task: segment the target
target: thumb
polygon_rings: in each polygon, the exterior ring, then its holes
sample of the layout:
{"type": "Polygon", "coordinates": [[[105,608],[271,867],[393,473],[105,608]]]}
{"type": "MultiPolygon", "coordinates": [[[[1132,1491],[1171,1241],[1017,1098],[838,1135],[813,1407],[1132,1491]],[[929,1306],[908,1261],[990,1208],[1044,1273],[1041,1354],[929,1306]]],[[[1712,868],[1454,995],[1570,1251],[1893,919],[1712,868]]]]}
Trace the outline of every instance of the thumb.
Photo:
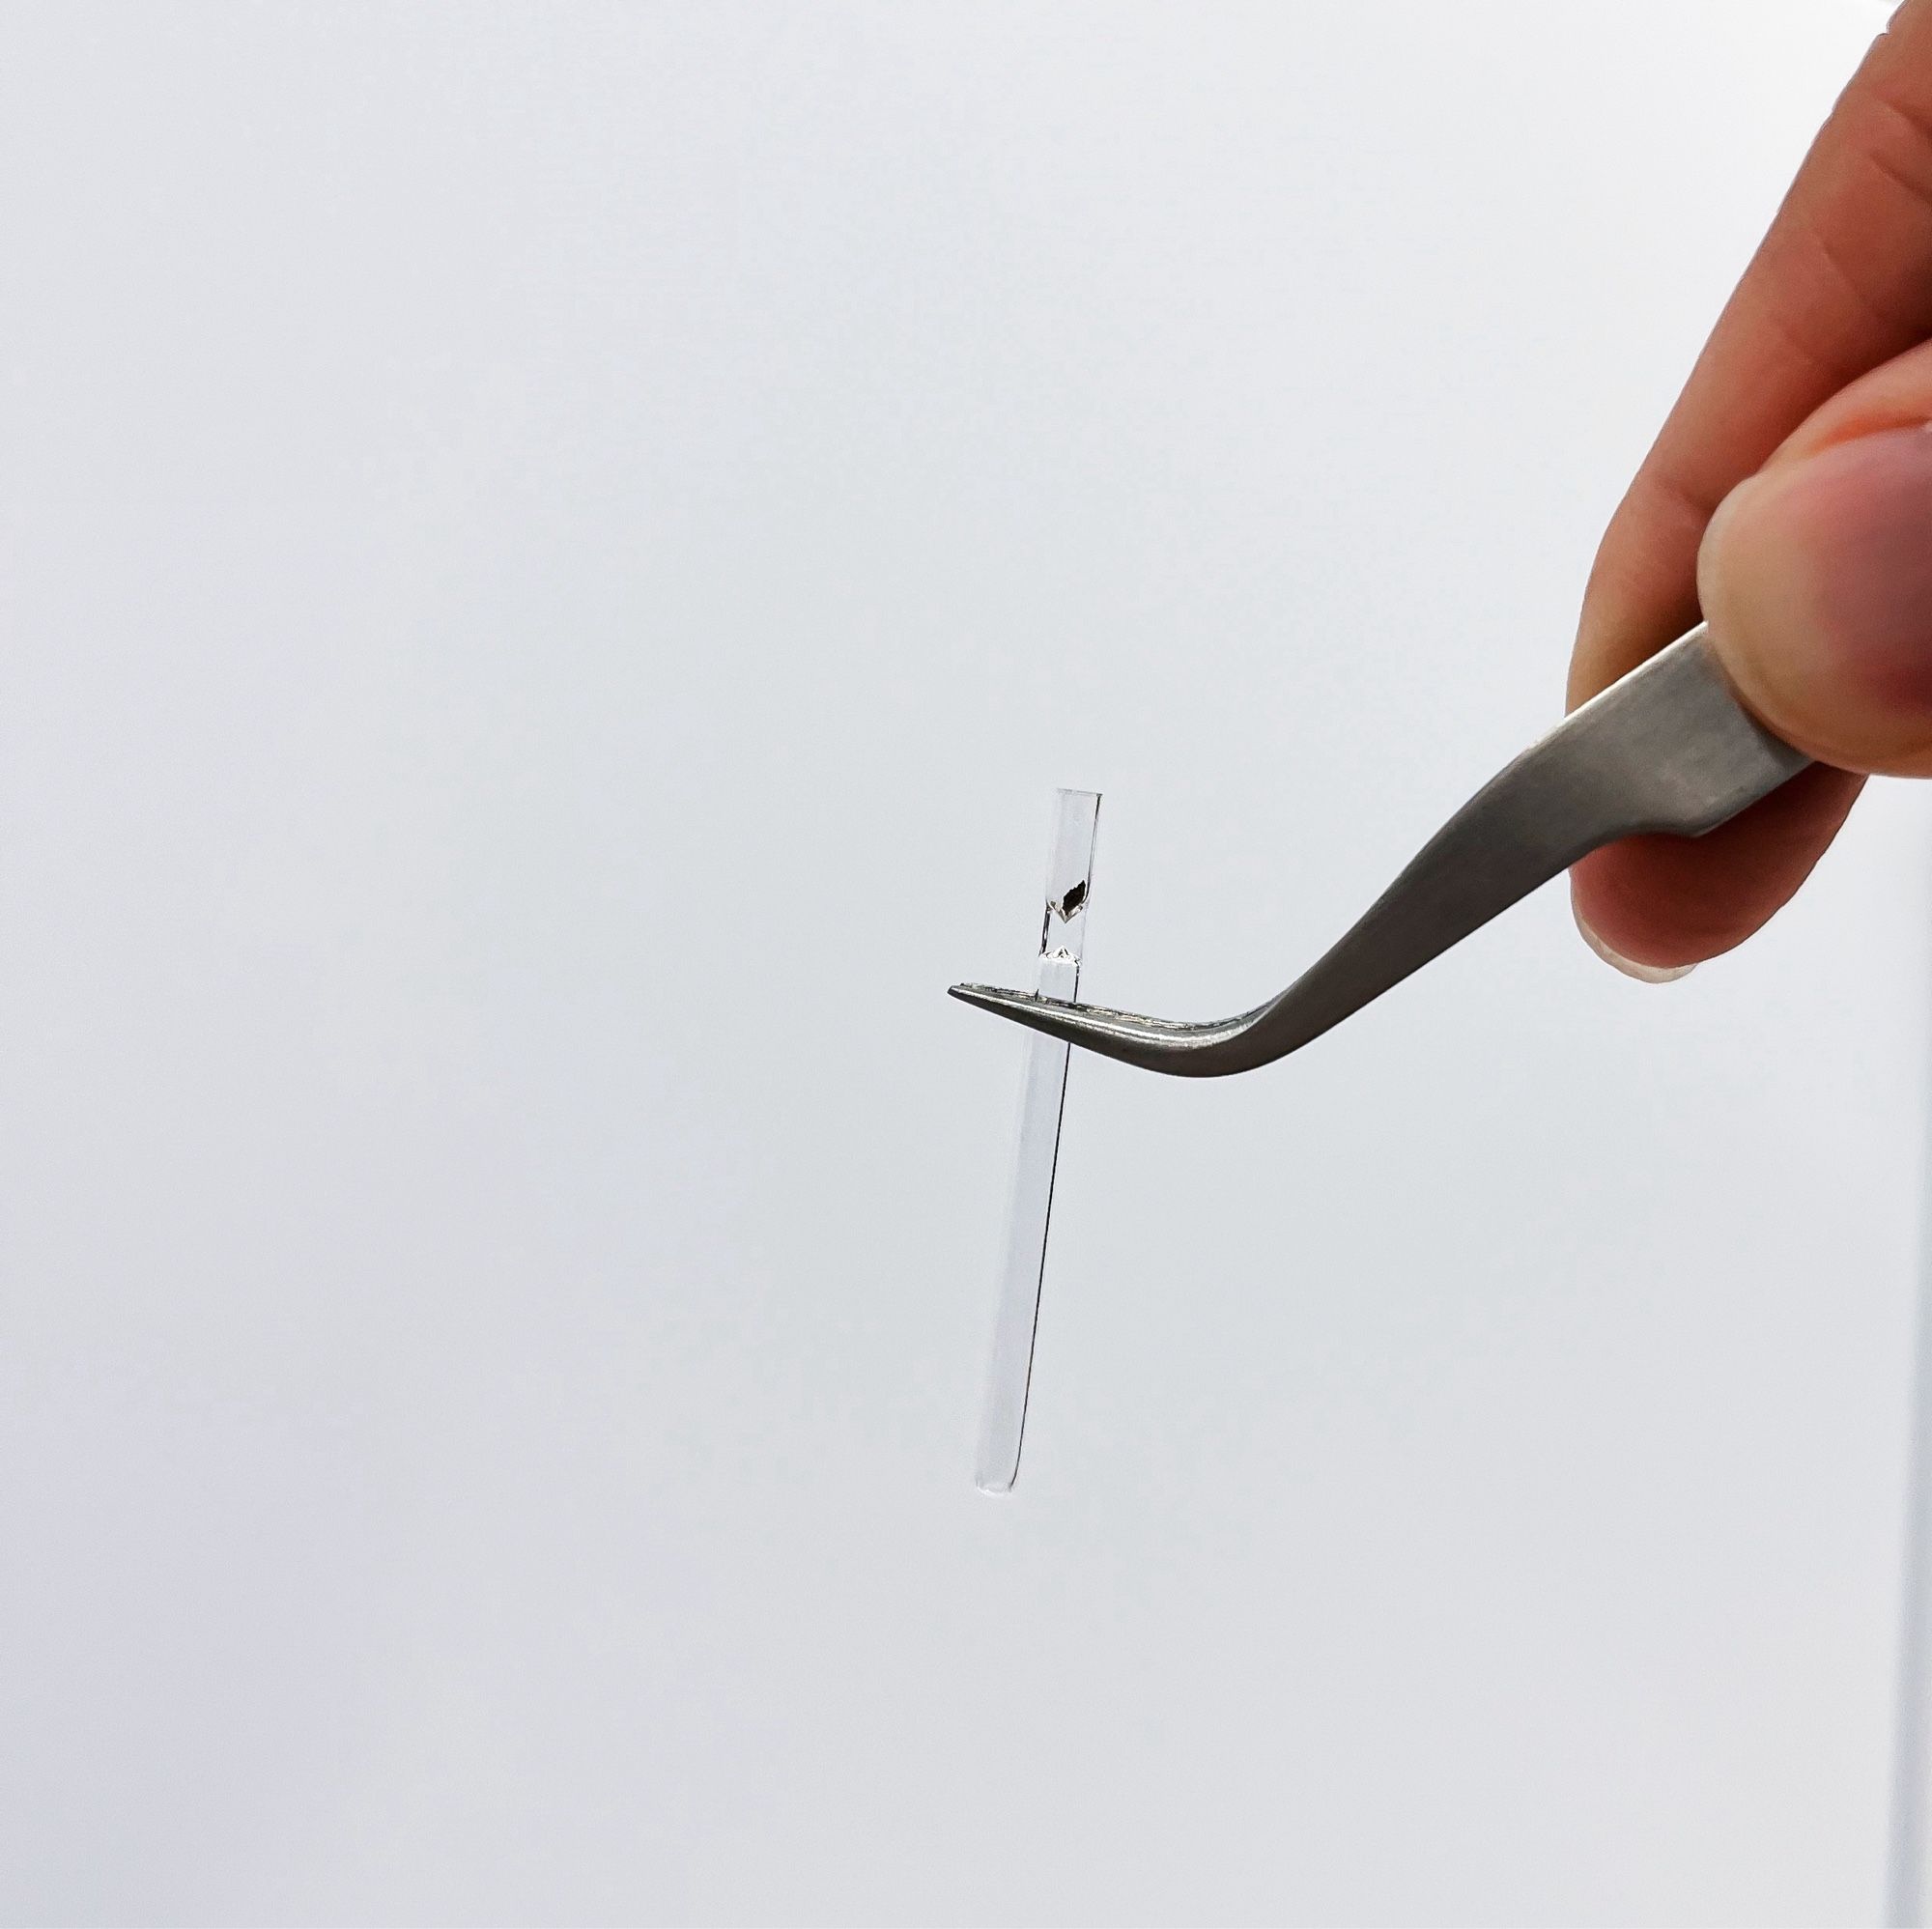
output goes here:
{"type": "Polygon", "coordinates": [[[1776,732],[1821,761],[1854,771],[1932,776],[1932,427],[1907,427],[1860,436],[1806,455],[1781,457],[1728,496],[1705,534],[1699,559],[1699,596],[1715,648],[1747,705],[1776,732]]]}

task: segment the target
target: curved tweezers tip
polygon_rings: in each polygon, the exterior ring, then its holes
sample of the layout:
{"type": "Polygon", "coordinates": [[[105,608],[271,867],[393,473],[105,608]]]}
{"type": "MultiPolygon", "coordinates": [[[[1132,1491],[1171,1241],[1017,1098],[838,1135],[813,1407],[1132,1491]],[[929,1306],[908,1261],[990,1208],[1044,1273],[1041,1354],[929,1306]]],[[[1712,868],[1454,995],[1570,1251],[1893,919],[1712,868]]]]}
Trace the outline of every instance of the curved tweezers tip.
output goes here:
{"type": "Polygon", "coordinates": [[[1178,1028],[1165,1021],[1077,1003],[1053,999],[1040,994],[970,982],[951,985],[948,995],[976,1007],[1007,1015],[1058,1036],[1067,1036],[1086,1029],[1084,1021],[1094,1018],[1123,1021],[1164,1033],[1178,1028]]]}
{"type": "Polygon", "coordinates": [[[1700,626],[1604,692],[1501,772],[1456,813],[1352,928],[1286,991],[1255,1009],[1217,1022],[1173,1022],[983,985],[955,984],[950,995],[1058,1038],[1138,1066],[1184,1076],[1219,1076],[1266,1064],[1313,1040],[1596,847],[1640,830],[1700,836],[1792,777],[1808,759],[1761,726],[1736,698],[1700,626]]]}
{"type": "Polygon", "coordinates": [[[948,994],[979,1008],[1004,1016],[1050,1037],[1140,1066],[1189,1075],[1209,1075],[1233,1068],[1200,1048],[1222,1043],[1243,1031],[1253,1014],[1242,1014],[1236,1019],[1205,1022],[1175,1021],[1096,1006],[1055,1000],[1037,994],[964,982],[951,987],[948,994]]]}
{"type": "Polygon", "coordinates": [[[973,983],[961,983],[951,986],[948,995],[978,1008],[1004,1015],[1058,1037],[1071,1038],[1081,1035],[1084,1029],[1079,1022],[1093,1007],[1018,990],[973,983]]]}

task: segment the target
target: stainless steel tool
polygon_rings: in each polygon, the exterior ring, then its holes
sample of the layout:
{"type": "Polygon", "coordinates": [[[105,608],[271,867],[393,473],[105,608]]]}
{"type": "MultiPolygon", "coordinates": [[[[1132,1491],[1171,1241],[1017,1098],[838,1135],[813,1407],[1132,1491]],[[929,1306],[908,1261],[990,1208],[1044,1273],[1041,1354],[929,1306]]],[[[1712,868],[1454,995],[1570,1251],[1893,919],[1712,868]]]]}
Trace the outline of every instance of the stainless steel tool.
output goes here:
{"type": "Polygon", "coordinates": [[[1248,1011],[1220,1021],[1179,1022],[977,984],[954,985],[951,995],[1069,1043],[1152,1070],[1182,1076],[1221,1076],[1268,1064],[1318,1037],[1590,852],[1640,832],[1701,837],[1798,774],[1810,760],[1759,724],[1736,699],[1701,625],[1582,706],[1485,785],[1445,825],[1350,930],[1285,992],[1248,1011]]]}

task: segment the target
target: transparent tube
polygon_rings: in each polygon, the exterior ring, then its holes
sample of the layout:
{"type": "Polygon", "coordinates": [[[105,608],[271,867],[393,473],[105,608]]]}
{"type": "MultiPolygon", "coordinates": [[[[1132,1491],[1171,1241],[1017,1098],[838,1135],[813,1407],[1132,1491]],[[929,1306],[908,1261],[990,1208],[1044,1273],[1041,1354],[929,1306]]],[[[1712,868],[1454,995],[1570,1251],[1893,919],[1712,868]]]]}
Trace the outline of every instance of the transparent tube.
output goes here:
{"type": "Polygon", "coordinates": [[[1902,1597],[1894,1704],[1893,1761],[1886,1889],[1886,1922],[1893,1929],[1922,1929],[1927,1920],[1929,1825],[1932,1821],[1932,1188],[1923,1206],[1914,1369],[1909,1420],[1902,1597]]]}
{"type": "MultiPolygon", "coordinates": [[[[1016,1154],[976,1470],[976,1485],[987,1493],[1009,1492],[1016,1481],[1024,1433],[1069,1059],[1067,1044],[1027,1032],[1016,1154]]],[[[1090,898],[1100,796],[1065,788],[1056,794],[1036,989],[1058,1000],[1077,997],[1090,898]]]]}
{"type": "Polygon", "coordinates": [[[1903,1597],[1895,1700],[1891,1804],[1887,1875],[1886,1920],[1890,1929],[1922,1929],[1925,1920],[1928,1775],[1928,1688],[1932,1688],[1932,1319],[1921,1297],[1911,1420],[1903,1597]]]}

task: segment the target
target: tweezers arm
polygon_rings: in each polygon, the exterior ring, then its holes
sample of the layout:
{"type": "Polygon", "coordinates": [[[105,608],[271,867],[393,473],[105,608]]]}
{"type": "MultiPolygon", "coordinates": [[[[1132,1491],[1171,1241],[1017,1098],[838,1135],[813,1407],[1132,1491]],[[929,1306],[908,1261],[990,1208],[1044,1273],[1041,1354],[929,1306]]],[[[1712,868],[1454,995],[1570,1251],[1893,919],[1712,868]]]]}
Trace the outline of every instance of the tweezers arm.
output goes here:
{"type": "Polygon", "coordinates": [[[1757,723],[1733,694],[1701,625],[1584,705],[1496,776],[1445,825],[1338,944],[1279,997],[1228,1020],[1184,1025],[1094,1007],[1068,1007],[972,986],[954,987],[955,995],[1074,1043],[1144,1067],[1187,1076],[1223,1076],[1270,1063],[1320,1035],[1590,852],[1639,832],[1702,836],[1786,781],[1810,760],[1757,723]]]}
{"type": "Polygon", "coordinates": [[[1701,626],[1582,707],[1497,775],[1444,826],[1350,932],[1287,992],[1254,1012],[1237,1055],[1258,1065],[1310,1041],[1594,850],[1623,837],[1649,832],[1701,837],[1783,783],[1809,760],[1763,728],[1736,700],[1701,626]]]}

